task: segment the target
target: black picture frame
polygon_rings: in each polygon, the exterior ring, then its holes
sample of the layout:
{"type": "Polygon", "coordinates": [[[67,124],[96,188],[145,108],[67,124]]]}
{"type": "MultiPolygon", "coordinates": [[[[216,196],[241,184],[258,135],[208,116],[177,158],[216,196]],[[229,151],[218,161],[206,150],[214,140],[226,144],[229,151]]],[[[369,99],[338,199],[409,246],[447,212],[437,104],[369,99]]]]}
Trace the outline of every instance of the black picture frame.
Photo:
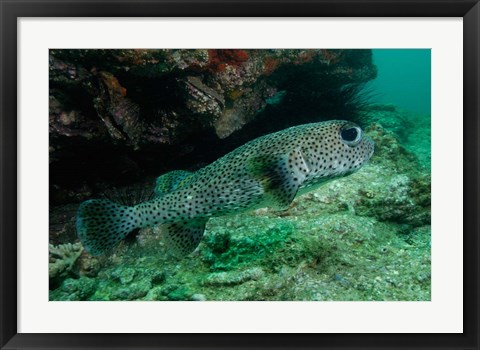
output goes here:
{"type": "MultiPolygon", "coordinates": [[[[479,349],[479,316],[478,290],[479,274],[478,206],[479,92],[480,73],[479,28],[480,6],[477,0],[423,0],[419,1],[397,0],[299,0],[229,0],[170,0],[66,1],[52,0],[24,1],[0,0],[1,22],[1,92],[0,141],[1,145],[0,172],[0,245],[1,252],[0,301],[0,345],[2,349],[62,349],[77,348],[96,349],[105,348],[160,349],[213,348],[226,349],[291,348],[346,349],[369,348],[396,349],[410,348],[421,349],[479,349]],[[464,332],[460,334],[26,334],[17,332],[17,124],[17,17],[142,17],[146,16],[217,17],[292,17],[357,17],[463,17],[464,109],[463,121],[464,129],[464,290],[464,332]]],[[[447,122],[456,122],[457,115],[447,122]]]]}

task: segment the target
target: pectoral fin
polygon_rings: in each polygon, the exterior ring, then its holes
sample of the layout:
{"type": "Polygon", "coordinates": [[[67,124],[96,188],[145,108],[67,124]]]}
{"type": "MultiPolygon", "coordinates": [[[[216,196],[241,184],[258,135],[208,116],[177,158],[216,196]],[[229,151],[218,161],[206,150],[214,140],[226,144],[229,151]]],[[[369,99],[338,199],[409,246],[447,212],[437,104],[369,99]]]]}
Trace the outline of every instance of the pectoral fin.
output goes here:
{"type": "Polygon", "coordinates": [[[287,154],[273,155],[264,155],[251,158],[248,163],[247,169],[254,177],[258,179],[262,186],[265,194],[270,201],[271,205],[278,209],[287,209],[295,197],[301,185],[310,171],[310,165],[306,158],[300,150],[295,150],[287,154]]]}

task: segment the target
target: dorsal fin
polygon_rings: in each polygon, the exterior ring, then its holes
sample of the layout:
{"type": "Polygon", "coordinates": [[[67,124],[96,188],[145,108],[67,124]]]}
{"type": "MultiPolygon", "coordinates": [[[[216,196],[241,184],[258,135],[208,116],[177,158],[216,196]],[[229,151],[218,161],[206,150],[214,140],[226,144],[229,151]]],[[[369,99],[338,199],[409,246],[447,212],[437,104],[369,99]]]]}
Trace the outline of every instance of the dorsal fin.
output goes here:
{"type": "Polygon", "coordinates": [[[164,196],[166,194],[189,184],[193,173],[188,171],[180,170],[176,170],[167,173],[157,178],[155,187],[154,192],[155,192],[155,196],[160,197],[164,196]]]}

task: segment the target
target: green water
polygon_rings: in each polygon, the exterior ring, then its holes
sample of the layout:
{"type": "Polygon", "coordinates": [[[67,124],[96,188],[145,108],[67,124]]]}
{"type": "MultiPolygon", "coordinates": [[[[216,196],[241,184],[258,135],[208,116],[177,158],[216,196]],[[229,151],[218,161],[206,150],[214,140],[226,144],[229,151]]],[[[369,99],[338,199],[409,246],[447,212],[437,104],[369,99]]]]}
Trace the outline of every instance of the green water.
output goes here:
{"type": "Polygon", "coordinates": [[[380,103],[391,103],[410,111],[422,114],[430,115],[431,107],[431,49],[373,49],[373,58],[378,70],[378,75],[376,79],[367,84],[367,88],[371,90],[374,96],[372,101],[380,103]]]}

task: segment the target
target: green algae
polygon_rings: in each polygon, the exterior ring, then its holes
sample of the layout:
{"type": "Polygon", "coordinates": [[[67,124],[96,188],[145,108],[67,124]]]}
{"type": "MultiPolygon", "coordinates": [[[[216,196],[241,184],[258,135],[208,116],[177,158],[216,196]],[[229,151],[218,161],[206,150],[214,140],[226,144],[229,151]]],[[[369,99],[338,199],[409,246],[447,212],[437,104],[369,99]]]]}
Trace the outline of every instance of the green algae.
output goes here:
{"type": "Polygon", "coordinates": [[[90,296],[94,294],[97,286],[97,282],[93,279],[83,276],[77,279],[69,278],[64,280],[60,287],[50,292],[50,300],[68,301],[72,301],[87,300],[90,296]]]}
{"type": "Polygon", "coordinates": [[[227,231],[221,231],[217,234],[213,235],[209,235],[205,237],[204,247],[201,251],[203,261],[209,265],[210,270],[215,271],[227,271],[241,267],[262,259],[267,255],[272,253],[278,247],[287,241],[289,237],[294,231],[294,225],[290,222],[270,223],[270,219],[267,227],[261,228],[257,231],[248,230],[248,232],[241,230],[241,234],[233,236],[227,231]]]}

